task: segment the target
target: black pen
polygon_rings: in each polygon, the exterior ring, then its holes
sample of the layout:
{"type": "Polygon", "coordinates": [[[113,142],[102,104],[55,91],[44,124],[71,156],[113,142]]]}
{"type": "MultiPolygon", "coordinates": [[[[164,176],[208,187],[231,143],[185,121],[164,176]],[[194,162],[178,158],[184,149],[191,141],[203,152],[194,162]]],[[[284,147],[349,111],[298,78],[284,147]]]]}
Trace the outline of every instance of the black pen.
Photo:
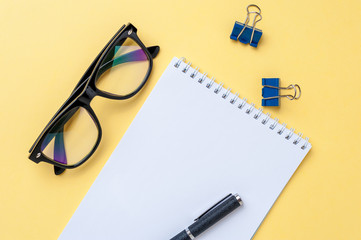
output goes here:
{"type": "Polygon", "coordinates": [[[172,240],[192,240],[224,217],[236,209],[243,204],[242,200],[238,194],[230,194],[218,202],[204,213],[196,219],[194,223],[171,239],[172,240]]]}

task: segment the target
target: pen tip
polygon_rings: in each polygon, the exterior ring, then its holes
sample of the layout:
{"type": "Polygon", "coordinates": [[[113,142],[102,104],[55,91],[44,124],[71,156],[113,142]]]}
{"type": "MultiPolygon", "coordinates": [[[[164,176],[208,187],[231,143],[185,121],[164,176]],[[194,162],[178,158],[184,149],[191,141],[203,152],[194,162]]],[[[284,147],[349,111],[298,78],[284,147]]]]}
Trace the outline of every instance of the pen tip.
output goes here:
{"type": "Polygon", "coordinates": [[[243,203],[243,202],[241,198],[238,194],[236,194],[234,195],[238,202],[242,207],[243,203]]]}

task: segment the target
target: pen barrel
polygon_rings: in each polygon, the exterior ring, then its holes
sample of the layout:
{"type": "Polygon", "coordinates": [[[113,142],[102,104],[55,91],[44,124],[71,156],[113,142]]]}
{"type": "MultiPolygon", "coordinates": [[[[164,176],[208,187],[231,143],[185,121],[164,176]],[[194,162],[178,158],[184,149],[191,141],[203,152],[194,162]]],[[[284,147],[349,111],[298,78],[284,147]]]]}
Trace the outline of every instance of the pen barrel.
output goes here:
{"type": "Polygon", "coordinates": [[[184,230],[178,234],[174,237],[169,240],[192,240],[187,233],[186,230],[184,230]]]}
{"type": "Polygon", "coordinates": [[[188,228],[194,237],[196,237],[216,223],[223,218],[229,214],[241,205],[241,202],[233,195],[223,203],[216,207],[211,211],[207,213],[196,221],[191,225],[188,228]]]}

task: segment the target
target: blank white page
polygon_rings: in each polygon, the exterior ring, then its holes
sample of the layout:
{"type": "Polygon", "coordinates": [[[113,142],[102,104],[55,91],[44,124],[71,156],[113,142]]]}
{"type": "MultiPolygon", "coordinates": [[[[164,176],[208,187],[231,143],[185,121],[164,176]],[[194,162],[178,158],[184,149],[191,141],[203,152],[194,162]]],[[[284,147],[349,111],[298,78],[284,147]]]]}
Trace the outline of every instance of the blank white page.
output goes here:
{"type": "Polygon", "coordinates": [[[201,235],[196,239],[203,240],[246,240],[252,237],[279,195],[311,147],[309,143],[288,129],[278,132],[283,127],[272,119],[261,122],[269,117],[247,103],[240,109],[241,100],[231,93],[225,99],[221,96],[228,93],[223,87],[217,95],[214,91],[219,85],[215,82],[209,89],[205,85],[211,81],[207,77],[202,84],[197,81],[203,75],[199,72],[195,78],[189,77],[194,70],[191,66],[185,74],[181,71],[187,66],[183,61],[178,69],[173,65],[179,60],[174,57],[113,153],[69,222],[59,239],[115,239],[152,240],[169,239],[190,225],[196,217],[229,193],[239,193],[244,204],[201,235]],[[229,101],[233,98],[237,99],[234,105],[229,101]],[[270,129],[271,124],[276,124],[274,130],[270,129]],[[249,108],[250,114],[245,113],[249,108]]]}

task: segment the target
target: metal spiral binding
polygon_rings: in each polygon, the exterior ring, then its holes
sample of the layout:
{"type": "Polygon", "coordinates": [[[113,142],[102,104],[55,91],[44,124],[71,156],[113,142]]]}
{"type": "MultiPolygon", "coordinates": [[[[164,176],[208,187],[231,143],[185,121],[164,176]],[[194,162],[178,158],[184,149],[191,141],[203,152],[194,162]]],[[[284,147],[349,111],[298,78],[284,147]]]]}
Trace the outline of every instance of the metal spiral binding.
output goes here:
{"type": "Polygon", "coordinates": [[[295,129],[293,128],[291,128],[290,131],[285,138],[286,139],[288,140],[293,136],[294,132],[295,129]]]}
{"type": "Polygon", "coordinates": [[[306,149],[309,143],[309,139],[307,136],[305,139],[305,143],[304,144],[301,148],[302,150],[306,149]]]}
{"type": "Polygon", "coordinates": [[[214,94],[215,92],[217,95],[222,88],[223,87],[223,83],[221,82],[218,87],[214,90],[214,94]]]}
{"type": "Polygon", "coordinates": [[[271,124],[269,128],[272,130],[274,130],[278,123],[279,119],[277,118],[275,118],[273,124],[271,124]]]}
{"type": "Polygon", "coordinates": [[[224,99],[226,99],[229,95],[231,91],[231,89],[229,88],[225,91],[227,92],[223,94],[222,97],[224,99]]]}
{"type": "Polygon", "coordinates": [[[266,114],[266,118],[263,119],[261,123],[264,125],[269,121],[271,115],[272,114],[268,113],[266,114]]]}
{"type": "Polygon", "coordinates": [[[204,73],[201,78],[199,78],[198,82],[202,84],[206,78],[207,77],[207,73],[204,73]]]}
{"type": "Polygon", "coordinates": [[[188,62],[188,63],[184,68],[182,71],[184,73],[186,73],[189,69],[192,63],[190,62],[188,62]]]}
{"type": "MultiPolygon", "coordinates": [[[[292,143],[295,145],[299,144],[301,142],[303,134],[299,132],[292,143]]],[[[274,130],[279,124],[279,119],[275,118],[271,124],[269,125],[269,129],[274,130]]],[[[259,108],[257,112],[253,116],[254,119],[257,120],[262,116],[263,110],[262,108],[259,108]]],[[[265,117],[261,121],[262,124],[265,125],[268,123],[271,118],[271,114],[267,113],[265,117]]],[[[243,98],[236,108],[241,109],[247,104],[247,98],[243,98]]],[[[239,94],[235,92],[235,95],[228,101],[232,104],[235,104],[239,98],[239,94]]],[[[213,76],[206,85],[207,89],[211,89],[215,82],[215,78],[213,76]]],[[[227,99],[231,92],[231,88],[227,88],[222,95],[222,99],[227,99]]],[[[174,65],[175,68],[179,68],[180,64],[181,65],[183,61],[185,65],[185,57],[181,57],[174,65]]],[[[291,128],[288,133],[285,137],[286,140],[290,140],[294,134],[294,128],[291,128]]],[[[286,123],[283,123],[280,129],[277,130],[277,134],[282,135],[286,129],[286,123]]],[[[218,94],[223,89],[223,84],[222,82],[214,89],[214,93],[218,94]]],[[[246,109],[245,113],[250,114],[255,108],[255,104],[251,103],[249,107],[246,109]]],[[[199,72],[200,68],[196,67],[190,75],[191,78],[195,78],[199,72]]],[[[301,147],[302,150],[304,150],[308,147],[309,143],[309,138],[306,136],[305,141],[301,147]]],[[[183,73],[187,73],[190,68],[192,63],[188,62],[182,70],[183,73]]],[[[197,81],[202,84],[207,78],[207,73],[204,73],[197,81]]]]}
{"type": "Polygon", "coordinates": [[[254,102],[253,104],[252,102],[251,105],[246,111],[247,114],[250,114],[253,110],[255,106],[254,102]]]}
{"type": "Polygon", "coordinates": [[[239,95],[237,92],[235,95],[230,101],[231,104],[234,104],[237,100],[239,96],[239,95]]]}
{"type": "Polygon", "coordinates": [[[206,84],[206,86],[208,89],[211,88],[215,81],[215,79],[213,76],[209,83],[206,84]]]}
{"type": "Polygon", "coordinates": [[[261,115],[263,111],[263,108],[259,108],[258,114],[257,112],[254,116],[254,119],[258,119],[261,115]]]}
{"type": "Polygon", "coordinates": [[[197,67],[193,70],[195,71],[189,76],[192,78],[194,78],[196,76],[199,71],[199,67],[197,67]]]}
{"type": "Polygon", "coordinates": [[[302,133],[298,133],[298,138],[297,139],[293,141],[293,144],[297,145],[301,140],[302,138],[303,133],[302,135],[302,133]]]}
{"type": "Polygon", "coordinates": [[[247,101],[247,98],[243,98],[242,101],[238,106],[239,109],[242,109],[245,105],[247,101]]]}
{"type": "Polygon", "coordinates": [[[180,66],[181,62],[182,62],[186,59],[183,57],[182,56],[174,66],[177,68],[180,66]]]}
{"type": "Polygon", "coordinates": [[[286,127],[286,123],[283,123],[281,128],[280,131],[279,129],[277,133],[280,135],[283,133],[286,127]]]}

